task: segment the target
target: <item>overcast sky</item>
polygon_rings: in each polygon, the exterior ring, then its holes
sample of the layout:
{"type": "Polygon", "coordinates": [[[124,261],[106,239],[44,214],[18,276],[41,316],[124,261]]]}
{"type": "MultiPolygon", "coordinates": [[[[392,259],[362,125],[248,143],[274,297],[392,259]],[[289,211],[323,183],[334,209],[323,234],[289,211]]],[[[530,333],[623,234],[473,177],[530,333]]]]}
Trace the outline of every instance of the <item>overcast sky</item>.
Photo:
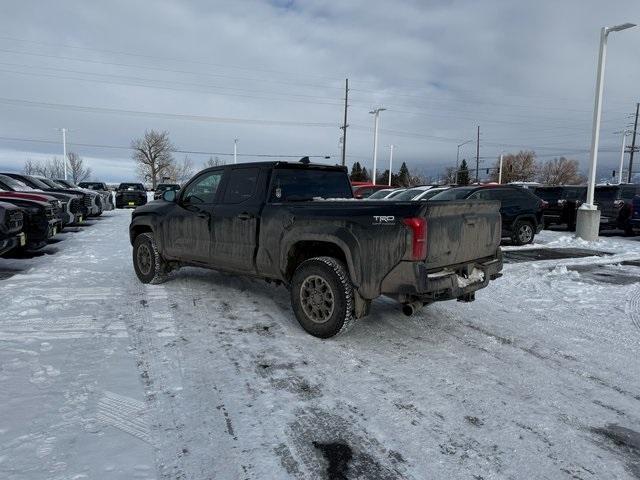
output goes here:
{"type": "MultiPolygon", "coordinates": [[[[370,0],[330,1],[159,1],[113,0],[109,2],[66,1],[46,2],[26,1],[1,3],[0,10],[0,170],[20,170],[26,159],[49,158],[62,153],[60,127],[69,128],[69,148],[87,159],[97,179],[105,181],[134,180],[135,170],[127,146],[147,129],[168,130],[177,149],[186,152],[216,152],[229,162],[235,136],[241,161],[258,160],[250,154],[332,156],[327,162],[339,162],[345,77],[350,80],[349,125],[347,137],[347,165],[358,161],[371,168],[373,144],[371,107],[382,105],[378,168],[387,168],[389,144],[395,144],[394,163],[407,162],[410,167],[433,176],[456,161],[456,145],[475,137],[477,124],[481,127],[480,155],[483,168],[489,166],[500,153],[533,148],[541,161],[563,155],[578,159],[585,171],[588,157],[600,26],[640,21],[640,5],[636,0],[616,1],[584,0],[540,1],[386,1],[370,0]]],[[[640,27],[609,35],[600,156],[600,176],[608,176],[619,161],[621,136],[613,133],[626,127],[640,97],[640,27]]],[[[462,147],[460,156],[475,161],[475,144],[462,147]]],[[[198,167],[210,154],[189,153],[198,167]]]]}

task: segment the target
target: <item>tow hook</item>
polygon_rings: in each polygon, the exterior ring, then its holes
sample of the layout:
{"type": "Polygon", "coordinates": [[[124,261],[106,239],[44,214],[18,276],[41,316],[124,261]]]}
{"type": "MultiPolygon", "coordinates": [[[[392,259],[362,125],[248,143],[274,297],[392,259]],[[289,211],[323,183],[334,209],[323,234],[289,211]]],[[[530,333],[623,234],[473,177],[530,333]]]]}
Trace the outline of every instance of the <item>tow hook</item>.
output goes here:
{"type": "Polygon", "coordinates": [[[402,304],[402,312],[407,316],[411,316],[421,309],[425,304],[425,302],[419,301],[413,301],[415,302],[406,303],[402,304]]]}

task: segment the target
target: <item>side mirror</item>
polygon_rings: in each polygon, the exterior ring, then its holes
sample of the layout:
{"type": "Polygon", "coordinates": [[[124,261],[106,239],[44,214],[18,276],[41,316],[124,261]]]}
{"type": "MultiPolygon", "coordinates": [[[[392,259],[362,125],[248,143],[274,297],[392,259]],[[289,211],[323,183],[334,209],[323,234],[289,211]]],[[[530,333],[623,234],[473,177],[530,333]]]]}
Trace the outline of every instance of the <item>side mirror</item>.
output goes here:
{"type": "Polygon", "coordinates": [[[174,202],[176,199],[176,191],[174,190],[165,190],[162,195],[162,199],[165,201],[170,202],[174,202]]]}

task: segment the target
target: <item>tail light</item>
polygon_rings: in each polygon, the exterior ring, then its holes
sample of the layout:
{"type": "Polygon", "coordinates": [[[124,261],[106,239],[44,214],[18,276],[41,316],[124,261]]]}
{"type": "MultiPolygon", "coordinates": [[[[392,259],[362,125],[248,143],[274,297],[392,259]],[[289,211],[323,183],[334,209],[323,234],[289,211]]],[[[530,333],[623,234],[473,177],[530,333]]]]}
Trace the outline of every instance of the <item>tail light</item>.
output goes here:
{"type": "Polygon", "coordinates": [[[425,218],[419,217],[403,218],[403,222],[411,231],[412,236],[411,241],[411,260],[416,261],[425,259],[427,255],[427,222],[425,218]]]}

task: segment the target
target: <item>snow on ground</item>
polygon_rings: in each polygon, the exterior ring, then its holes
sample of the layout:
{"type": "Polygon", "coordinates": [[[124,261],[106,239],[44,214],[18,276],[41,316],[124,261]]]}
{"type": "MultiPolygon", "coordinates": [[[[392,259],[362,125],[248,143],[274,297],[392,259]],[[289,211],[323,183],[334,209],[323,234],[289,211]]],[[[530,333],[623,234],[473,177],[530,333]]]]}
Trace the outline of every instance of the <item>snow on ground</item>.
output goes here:
{"type": "MultiPolygon", "coordinates": [[[[305,335],[292,315],[287,291],[259,281],[193,268],[179,270],[162,286],[141,285],[133,272],[127,233],[130,211],[114,211],[73,233],[64,233],[37,258],[0,261],[0,477],[10,479],[133,478],[299,479],[326,478],[330,467],[337,478],[362,479],[542,478],[619,479],[640,477],[639,452],[619,441],[622,434],[633,440],[640,431],[640,267],[621,263],[625,259],[640,258],[640,241],[615,237],[584,247],[614,252],[607,266],[599,267],[600,257],[508,264],[503,277],[481,292],[473,304],[449,302],[432,305],[411,318],[403,317],[397,304],[382,298],[374,303],[371,315],[342,337],[324,341],[305,335]]],[[[539,246],[577,246],[566,233],[544,231],[538,238],[539,246]]]]}

